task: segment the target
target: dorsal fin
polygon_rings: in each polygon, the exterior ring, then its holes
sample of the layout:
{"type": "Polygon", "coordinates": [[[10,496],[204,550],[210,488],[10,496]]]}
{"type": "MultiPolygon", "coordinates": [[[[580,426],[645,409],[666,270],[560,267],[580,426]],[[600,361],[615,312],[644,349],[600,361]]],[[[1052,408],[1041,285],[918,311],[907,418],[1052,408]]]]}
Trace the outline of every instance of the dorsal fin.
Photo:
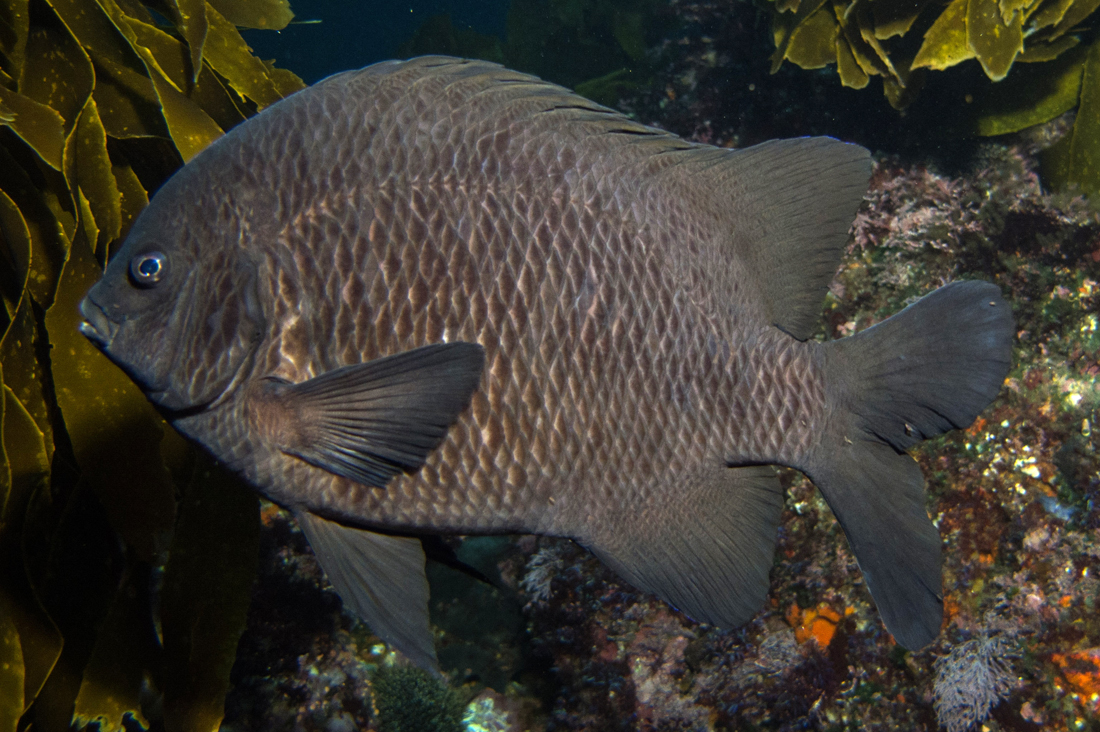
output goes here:
{"type": "MultiPolygon", "coordinates": [[[[636,160],[657,151],[701,147],[662,130],[644,125],[558,85],[490,62],[441,56],[425,56],[403,61],[386,61],[358,70],[337,74],[310,88],[307,93],[347,98],[349,93],[371,101],[390,113],[430,120],[460,118],[463,135],[486,139],[506,129],[521,130],[527,142],[543,133],[553,134],[561,141],[578,140],[595,135],[623,133],[617,144],[639,140],[652,141],[657,147],[636,151],[636,160]]],[[[408,133],[417,133],[416,129],[406,129],[405,144],[410,144],[408,133]]]]}
{"type": "MultiPolygon", "coordinates": [[[[329,80],[371,87],[368,99],[392,98],[394,109],[414,110],[414,117],[427,107],[437,107],[434,120],[460,114],[465,134],[475,136],[487,151],[500,140],[511,152],[498,155],[490,175],[499,185],[517,172],[525,172],[529,156],[539,156],[540,173],[550,178],[564,175],[581,159],[613,176],[620,201],[647,204],[643,198],[657,186],[689,212],[705,216],[715,243],[731,246],[742,267],[732,274],[757,289],[764,318],[802,341],[813,333],[827,287],[838,267],[849,228],[867,186],[872,164],[867,149],[824,137],[772,141],[738,151],[691,143],[660,129],[651,128],[556,85],[488,62],[434,56],[380,64],[329,80]]],[[[432,147],[438,133],[432,125],[423,125],[422,141],[405,140],[405,145],[432,147]]],[[[419,171],[407,165],[406,174],[439,172],[433,169],[419,171]]],[[[472,169],[486,175],[479,157],[472,169]]],[[[346,91],[333,87],[332,94],[345,95],[346,91]]]]}
{"type": "Polygon", "coordinates": [[[695,169],[689,177],[700,197],[707,200],[741,261],[748,266],[764,300],[768,320],[801,341],[813,334],[829,283],[839,267],[851,223],[866,191],[871,170],[871,156],[865,148],[825,137],[769,141],[749,148],[733,151],[696,148],[685,155],[699,161],[683,161],[695,169]]]}
{"type": "MultiPolygon", "coordinates": [[[[773,140],[741,150],[729,150],[699,145],[661,157],[651,165],[660,167],[659,175],[670,196],[683,200],[712,226],[718,247],[730,247],[741,268],[715,280],[711,286],[731,292],[738,286],[755,286],[762,302],[763,317],[799,340],[810,338],[821,315],[822,301],[841,261],[851,224],[866,190],[871,171],[871,156],[865,148],[830,138],[800,138],[791,140],[773,140]]],[[[715,261],[728,261],[728,255],[715,261]]]]}

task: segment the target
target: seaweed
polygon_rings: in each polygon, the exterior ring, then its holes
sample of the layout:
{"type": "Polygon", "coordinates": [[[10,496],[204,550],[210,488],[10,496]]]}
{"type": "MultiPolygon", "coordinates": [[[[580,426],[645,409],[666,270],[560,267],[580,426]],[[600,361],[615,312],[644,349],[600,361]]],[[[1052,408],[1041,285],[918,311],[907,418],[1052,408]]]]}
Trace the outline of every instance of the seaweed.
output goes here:
{"type": "Polygon", "coordinates": [[[48,732],[93,724],[106,731],[142,725],[171,730],[217,729],[238,639],[243,630],[258,549],[259,513],[255,494],[208,463],[169,428],[136,387],[79,334],[77,305],[150,196],[179,166],[245,118],[304,86],[296,76],[253,57],[236,26],[279,29],[293,17],[285,0],[0,0],[0,379],[4,388],[0,408],[0,732],[32,728],[48,732]]]}
{"type": "Polygon", "coordinates": [[[989,83],[976,94],[966,94],[966,101],[974,103],[963,132],[987,137],[1014,132],[1047,122],[1075,108],[1078,113],[1071,132],[1045,155],[1043,171],[1046,182],[1058,190],[1076,187],[1092,194],[1100,190],[1100,43],[1088,25],[1100,3],[1096,0],[948,0],[773,0],[773,31],[776,48],[771,60],[773,74],[786,60],[808,70],[835,64],[843,86],[864,89],[872,77],[880,77],[889,103],[900,111],[914,102],[929,72],[946,70],[969,61],[978,63],[989,83]]]}

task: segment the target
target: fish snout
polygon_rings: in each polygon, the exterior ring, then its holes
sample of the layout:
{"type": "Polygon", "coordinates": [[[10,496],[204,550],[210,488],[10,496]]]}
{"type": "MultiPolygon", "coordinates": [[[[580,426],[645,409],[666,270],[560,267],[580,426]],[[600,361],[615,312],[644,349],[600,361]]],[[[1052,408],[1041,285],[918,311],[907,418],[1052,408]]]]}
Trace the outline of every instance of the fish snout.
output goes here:
{"type": "Polygon", "coordinates": [[[79,326],[79,331],[101,349],[105,349],[109,346],[117,331],[118,326],[109,319],[101,307],[88,295],[80,302],[79,309],[84,320],[79,326]]]}

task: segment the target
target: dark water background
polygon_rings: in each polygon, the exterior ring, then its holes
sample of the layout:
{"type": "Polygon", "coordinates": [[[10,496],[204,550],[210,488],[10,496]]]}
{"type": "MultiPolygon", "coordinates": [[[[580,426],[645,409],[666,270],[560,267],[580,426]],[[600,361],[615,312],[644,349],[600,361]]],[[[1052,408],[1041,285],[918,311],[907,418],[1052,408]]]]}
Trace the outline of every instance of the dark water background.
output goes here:
{"type": "Polygon", "coordinates": [[[977,63],[959,67],[951,74],[933,74],[921,92],[921,102],[900,113],[889,106],[877,80],[861,91],[842,86],[834,66],[807,71],[788,62],[772,73],[771,7],[747,2],[684,2],[668,0],[376,0],[293,0],[294,22],[280,32],[243,30],[242,34],[258,55],[292,71],[310,85],[331,74],[389,59],[437,53],[490,60],[562,85],[638,119],[700,141],[741,147],[770,139],[807,135],[829,135],[885,151],[933,155],[941,166],[966,167],[974,144],[955,128],[966,123],[967,99],[989,86],[977,63]],[[630,38],[612,26],[626,13],[642,19],[630,38]],[[684,70],[680,60],[698,51],[702,56],[691,79],[672,76],[684,70]],[[669,97],[670,84],[680,92],[689,86],[690,96],[669,97]]]}
{"type": "Polygon", "coordinates": [[[407,0],[400,2],[373,0],[295,0],[291,6],[295,14],[295,22],[280,32],[245,30],[242,34],[260,58],[276,58],[278,66],[291,69],[309,85],[334,73],[397,57],[398,48],[432,15],[449,15],[454,27],[470,29],[482,34],[504,37],[509,0],[407,0]]]}

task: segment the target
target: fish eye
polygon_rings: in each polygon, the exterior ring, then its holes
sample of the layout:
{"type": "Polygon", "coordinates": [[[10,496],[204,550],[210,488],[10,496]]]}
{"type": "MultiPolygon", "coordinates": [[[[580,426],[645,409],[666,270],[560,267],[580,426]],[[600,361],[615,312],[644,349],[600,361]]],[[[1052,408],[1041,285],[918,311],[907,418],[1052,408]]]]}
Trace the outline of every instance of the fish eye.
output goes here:
{"type": "Polygon", "coordinates": [[[161,280],[167,272],[167,256],[159,251],[152,251],[135,256],[130,264],[130,275],[135,284],[142,287],[151,287],[161,280]]]}

